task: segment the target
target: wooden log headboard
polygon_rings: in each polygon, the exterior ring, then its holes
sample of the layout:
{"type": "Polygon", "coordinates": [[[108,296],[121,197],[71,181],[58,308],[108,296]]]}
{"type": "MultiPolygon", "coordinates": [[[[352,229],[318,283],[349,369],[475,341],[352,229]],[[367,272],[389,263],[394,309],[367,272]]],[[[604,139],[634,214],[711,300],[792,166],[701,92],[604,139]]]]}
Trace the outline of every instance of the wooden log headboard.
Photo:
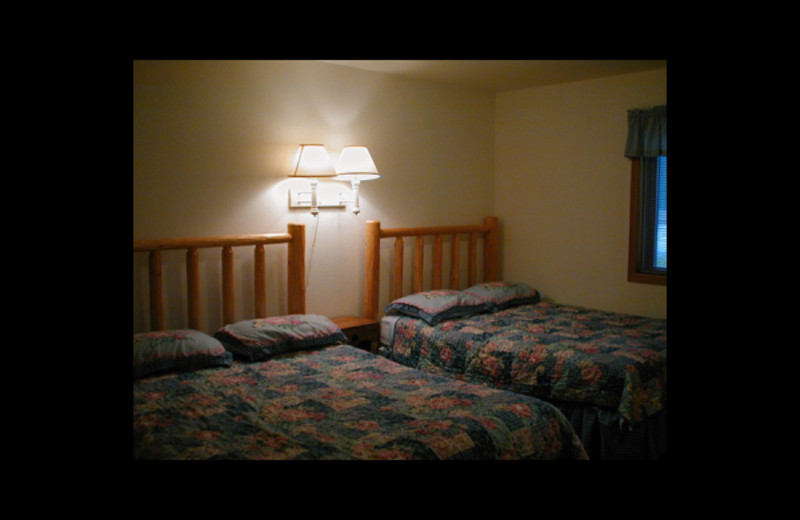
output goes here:
{"type": "Polygon", "coordinates": [[[366,226],[366,266],[364,314],[366,318],[374,320],[378,319],[380,276],[380,239],[395,237],[393,268],[392,300],[403,296],[403,259],[404,237],[415,237],[415,243],[413,273],[413,293],[423,291],[424,236],[434,236],[432,285],[432,289],[439,289],[443,287],[442,270],[442,250],[443,236],[453,235],[450,251],[450,266],[449,287],[458,289],[460,279],[458,234],[469,234],[468,263],[468,284],[473,285],[477,280],[477,240],[482,235],[484,239],[484,266],[483,281],[497,281],[499,276],[498,251],[499,238],[498,219],[490,216],[485,218],[483,224],[475,225],[440,226],[382,229],[379,221],[367,221],[366,226]]]}
{"type": "Polygon", "coordinates": [[[232,323],[235,315],[234,298],[235,294],[234,279],[233,246],[254,246],[254,268],[255,318],[266,318],[266,259],[264,247],[270,244],[288,244],[287,288],[288,314],[305,314],[305,225],[289,223],[286,233],[167,239],[163,240],[133,240],[133,252],[149,252],[149,292],[150,324],[151,330],[164,330],[161,255],[162,250],[187,249],[186,258],[188,313],[189,328],[199,329],[200,313],[200,302],[198,256],[198,248],[222,248],[221,258],[222,268],[222,313],[225,324],[232,323]]]}

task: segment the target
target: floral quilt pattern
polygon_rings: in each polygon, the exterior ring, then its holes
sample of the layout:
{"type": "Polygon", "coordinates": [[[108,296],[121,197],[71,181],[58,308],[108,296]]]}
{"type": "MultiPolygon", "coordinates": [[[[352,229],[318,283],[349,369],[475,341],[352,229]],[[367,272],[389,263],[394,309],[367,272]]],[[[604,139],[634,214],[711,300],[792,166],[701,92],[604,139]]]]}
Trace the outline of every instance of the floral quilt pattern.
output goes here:
{"type": "Polygon", "coordinates": [[[494,313],[447,321],[431,326],[420,320],[403,317],[396,322],[392,346],[381,351],[386,356],[405,365],[433,373],[522,393],[550,401],[594,405],[617,411],[624,420],[634,425],[666,407],[667,336],[666,321],[544,302],[520,306],[494,313]]]}
{"type": "Polygon", "coordinates": [[[155,376],[133,382],[133,450],[135,459],[586,459],[583,447],[563,414],[550,404],[532,398],[421,372],[343,344],[287,354],[263,361],[249,363],[237,362],[229,368],[213,368],[155,376]]]}

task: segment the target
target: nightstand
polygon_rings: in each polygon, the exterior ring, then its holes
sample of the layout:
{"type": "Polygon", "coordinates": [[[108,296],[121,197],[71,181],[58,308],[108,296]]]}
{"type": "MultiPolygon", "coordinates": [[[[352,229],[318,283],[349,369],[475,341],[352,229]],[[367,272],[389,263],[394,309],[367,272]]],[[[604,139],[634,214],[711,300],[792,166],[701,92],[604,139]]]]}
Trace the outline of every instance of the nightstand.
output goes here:
{"type": "Polygon", "coordinates": [[[378,321],[368,319],[354,316],[343,316],[331,319],[343,332],[347,337],[350,345],[369,351],[376,354],[380,338],[380,326],[378,321]]]}

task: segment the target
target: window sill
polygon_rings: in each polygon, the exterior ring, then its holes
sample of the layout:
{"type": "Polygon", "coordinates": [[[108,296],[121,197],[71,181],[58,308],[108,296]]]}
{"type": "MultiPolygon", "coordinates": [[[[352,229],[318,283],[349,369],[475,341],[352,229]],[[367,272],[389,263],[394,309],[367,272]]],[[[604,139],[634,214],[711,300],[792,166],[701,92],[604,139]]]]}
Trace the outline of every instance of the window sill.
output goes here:
{"type": "Polygon", "coordinates": [[[628,282],[643,283],[658,285],[667,285],[667,275],[651,274],[637,272],[633,272],[628,274],[628,282]]]}

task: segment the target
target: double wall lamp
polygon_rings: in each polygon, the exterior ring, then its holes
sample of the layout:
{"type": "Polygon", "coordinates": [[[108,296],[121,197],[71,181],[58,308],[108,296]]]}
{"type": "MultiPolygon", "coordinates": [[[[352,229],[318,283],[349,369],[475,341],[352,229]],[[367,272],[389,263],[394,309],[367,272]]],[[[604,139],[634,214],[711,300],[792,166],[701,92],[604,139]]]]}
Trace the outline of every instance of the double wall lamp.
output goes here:
{"type": "Polygon", "coordinates": [[[357,215],[360,211],[359,202],[359,190],[361,181],[377,179],[381,176],[367,148],[363,146],[345,146],[335,166],[332,167],[330,159],[324,145],[314,144],[302,144],[297,153],[294,172],[289,177],[304,177],[311,178],[311,191],[307,192],[290,190],[290,207],[295,208],[310,207],[312,215],[317,216],[320,207],[344,207],[345,203],[353,203],[353,213],[357,215]],[[345,200],[340,192],[337,201],[332,203],[319,203],[317,190],[319,178],[330,178],[341,181],[350,181],[353,194],[353,200],[345,200]]]}

